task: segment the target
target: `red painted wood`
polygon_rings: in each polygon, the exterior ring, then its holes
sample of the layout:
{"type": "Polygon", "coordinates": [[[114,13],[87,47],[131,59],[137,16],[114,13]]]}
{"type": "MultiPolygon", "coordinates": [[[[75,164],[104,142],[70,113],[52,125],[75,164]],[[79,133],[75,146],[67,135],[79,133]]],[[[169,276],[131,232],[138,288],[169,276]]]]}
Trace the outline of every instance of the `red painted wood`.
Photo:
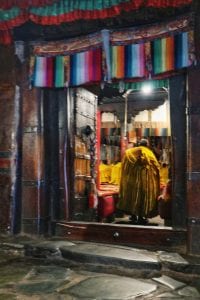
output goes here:
{"type": "Polygon", "coordinates": [[[143,226],[132,226],[104,224],[94,224],[82,222],[81,223],[73,222],[69,222],[65,223],[56,223],[56,233],[57,235],[70,240],[78,240],[94,242],[108,243],[125,245],[145,247],[152,247],[156,249],[166,249],[170,250],[175,249],[180,252],[184,253],[186,251],[185,247],[186,243],[186,230],[181,230],[163,227],[161,228],[157,227],[143,226]]]}

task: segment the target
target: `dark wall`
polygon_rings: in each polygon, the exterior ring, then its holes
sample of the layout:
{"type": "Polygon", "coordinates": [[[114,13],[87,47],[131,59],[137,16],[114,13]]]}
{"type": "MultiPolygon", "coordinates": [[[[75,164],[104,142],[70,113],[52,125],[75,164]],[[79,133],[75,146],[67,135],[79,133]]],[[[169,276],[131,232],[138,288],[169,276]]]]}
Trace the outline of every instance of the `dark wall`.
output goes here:
{"type": "Polygon", "coordinates": [[[186,108],[186,75],[180,75],[178,76],[174,76],[170,78],[169,85],[170,109],[171,121],[172,143],[173,148],[172,151],[173,162],[172,160],[173,169],[171,170],[172,176],[173,187],[172,216],[172,223],[173,227],[180,227],[184,228],[186,225],[186,163],[187,165],[186,156],[186,116],[185,112],[186,108]]]}
{"type": "Polygon", "coordinates": [[[200,133],[200,86],[199,82],[200,74],[200,69],[199,67],[189,70],[188,75],[188,85],[189,89],[188,98],[188,107],[187,111],[188,119],[188,153],[187,176],[187,204],[188,226],[188,249],[190,253],[200,255],[200,203],[199,199],[200,191],[200,133]]]}

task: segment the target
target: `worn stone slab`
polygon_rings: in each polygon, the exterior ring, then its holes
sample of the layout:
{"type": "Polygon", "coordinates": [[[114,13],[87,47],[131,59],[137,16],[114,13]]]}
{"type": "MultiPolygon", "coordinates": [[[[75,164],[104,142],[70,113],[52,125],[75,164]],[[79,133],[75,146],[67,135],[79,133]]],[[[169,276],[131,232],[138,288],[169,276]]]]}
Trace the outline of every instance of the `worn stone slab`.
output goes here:
{"type": "Polygon", "coordinates": [[[25,247],[25,255],[30,256],[37,257],[41,257],[46,258],[52,256],[60,256],[60,247],[64,247],[62,246],[68,247],[75,246],[75,244],[71,242],[67,241],[42,241],[44,242],[26,244],[25,247]]]}
{"type": "Polygon", "coordinates": [[[71,275],[72,271],[69,269],[63,267],[55,266],[51,265],[53,266],[37,266],[31,269],[30,272],[28,272],[24,278],[26,280],[34,281],[51,280],[65,280],[71,275]]]}
{"type": "Polygon", "coordinates": [[[186,285],[185,283],[178,281],[168,276],[164,275],[160,276],[162,277],[155,278],[157,277],[152,278],[153,280],[158,282],[169,287],[174,290],[178,289],[186,285]]]}
{"type": "Polygon", "coordinates": [[[0,243],[1,248],[2,247],[6,247],[10,249],[11,247],[11,249],[15,249],[22,250],[24,247],[24,245],[18,243],[17,245],[17,243],[13,243],[3,242],[4,243],[0,243]]]}
{"type": "Polygon", "coordinates": [[[55,282],[48,280],[41,282],[26,282],[17,284],[16,288],[17,288],[18,291],[22,293],[31,295],[34,294],[47,293],[51,293],[55,291],[61,284],[59,281],[55,281],[55,282]]]}
{"type": "Polygon", "coordinates": [[[24,278],[23,280],[16,285],[16,289],[20,292],[26,294],[30,294],[51,293],[53,292],[65,282],[69,281],[69,279],[71,272],[70,270],[65,268],[53,266],[38,266],[31,269],[24,278]]]}
{"type": "Polygon", "coordinates": [[[34,246],[39,248],[40,246],[40,248],[53,249],[59,249],[60,247],[67,246],[67,247],[71,246],[75,246],[76,244],[72,242],[63,240],[59,240],[61,241],[46,241],[35,244],[34,246]]]}
{"type": "Polygon", "coordinates": [[[178,294],[182,296],[189,297],[191,298],[189,299],[200,299],[200,294],[196,288],[189,286],[187,286],[183,288],[179,290],[178,289],[178,294]]]}
{"type": "Polygon", "coordinates": [[[159,298],[164,299],[170,300],[168,299],[175,299],[173,300],[178,299],[183,299],[178,296],[172,293],[168,292],[165,293],[163,293],[161,294],[156,296],[156,298],[161,299],[159,298]]]}
{"type": "Polygon", "coordinates": [[[16,300],[17,299],[15,295],[14,294],[6,293],[1,293],[0,291],[0,299],[5,300],[16,300]]]}
{"type": "Polygon", "coordinates": [[[132,278],[115,276],[109,275],[99,276],[93,277],[87,279],[62,292],[66,292],[80,299],[84,298],[85,299],[92,299],[99,300],[108,299],[106,300],[112,299],[119,300],[128,299],[132,299],[132,298],[150,294],[158,288],[155,284],[146,283],[132,278]]]}
{"type": "Polygon", "coordinates": [[[171,253],[163,251],[159,253],[159,258],[161,262],[165,262],[169,263],[180,264],[188,265],[190,263],[182,257],[182,256],[177,253],[171,253]]]}
{"type": "Polygon", "coordinates": [[[149,268],[160,269],[161,265],[157,257],[154,253],[150,253],[140,250],[119,248],[115,247],[111,247],[103,245],[92,244],[86,243],[88,244],[77,244],[76,246],[68,247],[59,247],[63,257],[69,259],[75,259],[80,262],[99,263],[107,264],[118,265],[126,267],[137,267],[138,269],[145,268],[149,268]]]}

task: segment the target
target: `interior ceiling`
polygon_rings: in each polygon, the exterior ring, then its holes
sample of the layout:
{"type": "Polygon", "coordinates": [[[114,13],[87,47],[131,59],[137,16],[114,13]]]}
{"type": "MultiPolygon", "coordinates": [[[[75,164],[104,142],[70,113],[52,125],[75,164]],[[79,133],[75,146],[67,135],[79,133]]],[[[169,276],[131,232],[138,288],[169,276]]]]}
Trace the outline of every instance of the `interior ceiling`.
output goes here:
{"type": "MultiPolygon", "coordinates": [[[[155,109],[164,103],[167,98],[168,100],[168,94],[166,90],[161,88],[157,89],[155,89],[152,93],[148,95],[144,95],[141,91],[133,91],[128,95],[127,100],[128,105],[127,106],[127,117],[128,121],[130,121],[132,117],[136,116],[140,111],[147,110],[153,110],[155,109]]],[[[115,114],[122,123],[124,121],[125,107],[125,99],[122,94],[116,95],[111,97],[107,97],[107,94],[105,93],[103,98],[99,100],[99,110],[102,112],[111,112],[115,114]]]]}

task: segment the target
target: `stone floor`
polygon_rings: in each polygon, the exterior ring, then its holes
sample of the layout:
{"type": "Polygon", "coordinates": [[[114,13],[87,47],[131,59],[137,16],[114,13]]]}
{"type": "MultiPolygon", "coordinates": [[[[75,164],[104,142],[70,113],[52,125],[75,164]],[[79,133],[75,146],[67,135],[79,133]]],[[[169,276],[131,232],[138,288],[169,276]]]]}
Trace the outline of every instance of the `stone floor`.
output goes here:
{"type": "Polygon", "coordinates": [[[75,242],[71,242],[60,240],[31,240],[27,239],[17,240],[0,239],[0,299],[38,300],[42,299],[55,300],[60,299],[75,300],[79,299],[92,300],[154,299],[200,299],[200,276],[193,271],[191,263],[177,253],[157,252],[153,252],[125,247],[89,243],[75,242]]]}

